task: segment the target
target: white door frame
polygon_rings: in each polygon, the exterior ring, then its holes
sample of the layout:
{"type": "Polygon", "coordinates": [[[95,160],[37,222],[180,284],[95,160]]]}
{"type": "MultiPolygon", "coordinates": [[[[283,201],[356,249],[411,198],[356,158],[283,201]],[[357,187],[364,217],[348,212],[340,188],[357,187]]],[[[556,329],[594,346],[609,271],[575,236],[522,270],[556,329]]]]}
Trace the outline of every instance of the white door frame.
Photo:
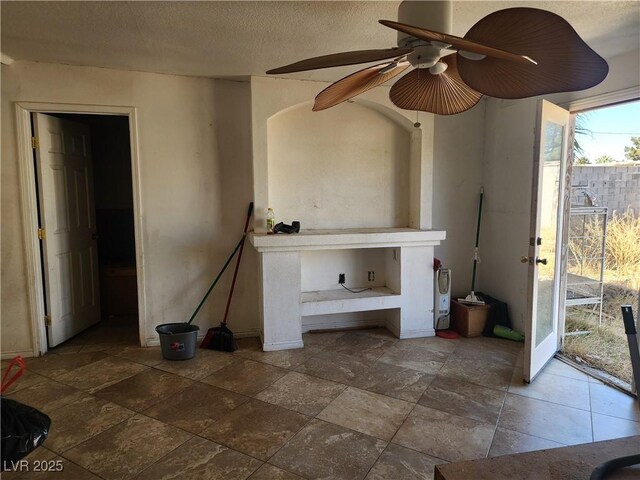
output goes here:
{"type": "Polygon", "coordinates": [[[32,334],[33,356],[39,356],[47,352],[48,347],[44,322],[45,308],[43,282],[41,267],[40,242],[38,235],[38,207],[36,187],[36,177],[31,138],[32,138],[31,113],[62,113],[127,116],[129,123],[134,220],[139,327],[140,345],[146,346],[146,305],[142,225],[141,221],[143,209],[141,197],[141,183],[137,120],[137,111],[135,107],[24,102],[16,102],[17,134],[17,145],[19,164],[20,194],[23,217],[23,230],[26,249],[28,298],[32,334]]]}

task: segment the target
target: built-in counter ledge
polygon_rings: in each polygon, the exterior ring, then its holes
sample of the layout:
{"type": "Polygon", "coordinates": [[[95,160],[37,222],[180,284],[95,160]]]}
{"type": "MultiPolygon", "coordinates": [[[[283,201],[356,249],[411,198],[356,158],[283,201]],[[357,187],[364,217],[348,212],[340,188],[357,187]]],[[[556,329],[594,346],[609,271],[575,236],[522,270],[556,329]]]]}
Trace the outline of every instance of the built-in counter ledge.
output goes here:
{"type": "Polygon", "coordinates": [[[428,246],[439,245],[446,237],[446,232],[439,230],[423,230],[408,228],[367,228],[361,229],[307,230],[302,230],[296,234],[273,234],[249,233],[249,239],[252,245],[260,252],[312,250],[333,249],[349,249],[395,247],[428,246]]]}

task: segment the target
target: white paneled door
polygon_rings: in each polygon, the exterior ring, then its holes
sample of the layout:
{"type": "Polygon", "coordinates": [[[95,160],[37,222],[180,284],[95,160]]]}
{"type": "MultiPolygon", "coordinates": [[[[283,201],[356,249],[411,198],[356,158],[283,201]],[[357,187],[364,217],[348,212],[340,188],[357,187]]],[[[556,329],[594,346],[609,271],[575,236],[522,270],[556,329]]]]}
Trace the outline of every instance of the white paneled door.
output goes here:
{"type": "Polygon", "coordinates": [[[48,346],[54,347],[99,321],[100,317],[97,242],[89,130],[87,126],[52,116],[38,113],[33,115],[38,189],[41,227],[44,231],[42,236],[43,270],[45,286],[46,309],[48,317],[48,346]]]}
{"type": "Polygon", "coordinates": [[[529,263],[528,318],[525,339],[525,357],[524,380],[530,382],[560,347],[561,335],[559,326],[562,235],[567,159],[570,147],[570,113],[563,109],[545,100],[540,100],[538,108],[537,136],[534,161],[529,253],[522,260],[529,263]]]}

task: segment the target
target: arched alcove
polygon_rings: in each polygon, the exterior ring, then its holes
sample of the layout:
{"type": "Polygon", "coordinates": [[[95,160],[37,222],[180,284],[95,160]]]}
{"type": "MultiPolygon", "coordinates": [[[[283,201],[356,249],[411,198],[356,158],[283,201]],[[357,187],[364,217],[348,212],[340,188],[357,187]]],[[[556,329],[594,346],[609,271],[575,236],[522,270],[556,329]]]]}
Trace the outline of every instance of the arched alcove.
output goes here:
{"type": "Polygon", "coordinates": [[[346,103],[322,112],[314,112],[304,103],[284,110],[270,117],[267,123],[268,202],[276,214],[276,220],[288,223],[298,219],[305,229],[376,228],[407,227],[410,223],[410,166],[412,135],[404,125],[377,110],[358,103],[346,103]]]}

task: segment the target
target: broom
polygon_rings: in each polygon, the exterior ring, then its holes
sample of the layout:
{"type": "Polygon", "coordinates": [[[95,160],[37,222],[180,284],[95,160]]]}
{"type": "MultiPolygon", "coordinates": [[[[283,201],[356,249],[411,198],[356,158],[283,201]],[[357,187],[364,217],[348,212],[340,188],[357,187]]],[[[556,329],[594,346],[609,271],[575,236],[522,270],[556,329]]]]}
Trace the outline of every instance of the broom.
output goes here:
{"type": "Polygon", "coordinates": [[[249,224],[253,211],[254,202],[250,202],[242,238],[239,244],[239,251],[232,281],[223,319],[219,327],[209,328],[199,347],[228,352],[232,352],[236,350],[236,346],[232,331],[227,326],[227,319],[239,268],[249,224]]]}

